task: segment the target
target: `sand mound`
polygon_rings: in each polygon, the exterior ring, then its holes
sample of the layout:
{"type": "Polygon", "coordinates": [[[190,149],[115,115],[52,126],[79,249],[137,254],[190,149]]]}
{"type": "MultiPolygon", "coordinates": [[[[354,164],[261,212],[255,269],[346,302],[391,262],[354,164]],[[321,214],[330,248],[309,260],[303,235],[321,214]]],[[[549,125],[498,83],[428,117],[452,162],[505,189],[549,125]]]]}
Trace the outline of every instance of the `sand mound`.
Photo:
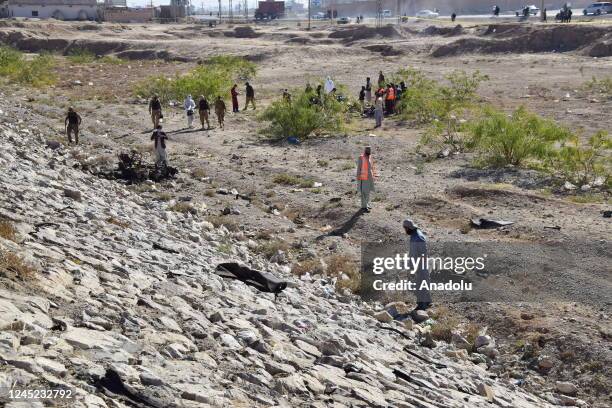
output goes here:
{"type": "Polygon", "coordinates": [[[454,27],[450,27],[446,26],[442,27],[434,26],[432,25],[420,31],[419,35],[434,36],[455,36],[460,35],[464,33],[463,27],[461,25],[457,25],[454,27]]]}
{"type": "Polygon", "coordinates": [[[239,27],[235,27],[233,31],[228,31],[224,32],[224,35],[228,37],[241,38],[256,38],[260,36],[260,34],[255,31],[251,26],[237,26],[239,27]]]}
{"type": "Polygon", "coordinates": [[[481,53],[485,54],[500,53],[556,52],[578,51],[586,55],[602,57],[612,55],[612,27],[581,26],[567,25],[559,25],[548,27],[534,27],[518,28],[511,26],[503,27],[500,33],[496,27],[488,28],[489,35],[503,36],[501,39],[495,38],[490,39],[478,38],[464,38],[439,47],[433,51],[432,56],[439,57],[458,55],[468,53],[481,53]]]}
{"type": "Polygon", "coordinates": [[[391,25],[378,28],[365,26],[350,27],[348,28],[339,28],[329,34],[328,37],[332,39],[340,39],[342,42],[347,43],[376,38],[403,38],[404,36],[402,31],[395,26],[391,25]]]}
{"type": "Polygon", "coordinates": [[[403,53],[402,51],[392,47],[391,45],[385,44],[376,44],[372,45],[364,46],[363,48],[370,51],[374,52],[378,52],[383,56],[391,56],[400,55],[403,53]]]}

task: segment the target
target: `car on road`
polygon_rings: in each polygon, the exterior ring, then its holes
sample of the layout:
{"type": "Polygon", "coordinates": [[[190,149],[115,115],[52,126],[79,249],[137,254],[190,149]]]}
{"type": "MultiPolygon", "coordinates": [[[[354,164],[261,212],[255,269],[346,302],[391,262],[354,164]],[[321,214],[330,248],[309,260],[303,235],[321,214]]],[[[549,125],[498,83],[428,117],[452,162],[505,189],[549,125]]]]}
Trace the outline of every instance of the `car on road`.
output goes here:
{"type": "Polygon", "coordinates": [[[318,20],[326,19],[327,17],[326,13],[320,12],[318,12],[312,16],[313,19],[318,20]]]}
{"type": "Polygon", "coordinates": [[[586,7],[583,11],[583,13],[585,16],[590,14],[597,15],[612,13],[612,3],[610,2],[596,2],[598,3],[593,3],[586,7]]]}
{"type": "Polygon", "coordinates": [[[520,9],[515,11],[516,17],[523,16],[524,9],[527,8],[529,9],[529,14],[532,15],[537,16],[540,10],[539,8],[534,5],[529,5],[531,6],[525,6],[520,9]]]}
{"type": "Polygon", "coordinates": [[[349,17],[342,17],[337,19],[337,24],[347,24],[351,23],[351,18],[349,17]]]}
{"type": "Polygon", "coordinates": [[[419,18],[437,18],[439,15],[439,13],[429,10],[421,10],[416,13],[416,17],[419,18]]]}
{"type": "Polygon", "coordinates": [[[391,10],[388,10],[386,9],[382,11],[382,14],[383,18],[387,18],[392,17],[392,13],[391,10]]]}

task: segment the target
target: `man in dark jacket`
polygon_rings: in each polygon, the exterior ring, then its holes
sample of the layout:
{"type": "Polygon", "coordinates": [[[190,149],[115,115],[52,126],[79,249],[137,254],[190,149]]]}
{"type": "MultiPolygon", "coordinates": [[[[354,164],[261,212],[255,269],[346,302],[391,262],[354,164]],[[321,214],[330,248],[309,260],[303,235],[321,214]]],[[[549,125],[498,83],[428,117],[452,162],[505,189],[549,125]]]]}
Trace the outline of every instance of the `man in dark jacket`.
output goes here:
{"type": "Polygon", "coordinates": [[[256,109],[255,102],[254,97],[255,99],[254,92],[254,88],[250,85],[249,81],[245,83],[246,89],[246,98],[245,105],[243,110],[246,110],[250,102],[254,108],[252,109],[256,109]]]}
{"type": "Polygon", "coordinates": [[[159,124],[152,134],[151,138],[154,142],[154,146],[156,154],[156,166],[163,164],[167,165],[167,158],[166,145],[167,135],[162,130],[162,126],[159,124]]]}
{"type": "Polygon", "coordinates": [[[79,140],[79,128],[81,124],[82,120],[79,114],[71,107],[69,107],[67,114],[65,118],[65,128],[69,143],[72,143],[72,138],[71,136],[74,132],[75,139],[75,143],[78,144],[79,140]]]}

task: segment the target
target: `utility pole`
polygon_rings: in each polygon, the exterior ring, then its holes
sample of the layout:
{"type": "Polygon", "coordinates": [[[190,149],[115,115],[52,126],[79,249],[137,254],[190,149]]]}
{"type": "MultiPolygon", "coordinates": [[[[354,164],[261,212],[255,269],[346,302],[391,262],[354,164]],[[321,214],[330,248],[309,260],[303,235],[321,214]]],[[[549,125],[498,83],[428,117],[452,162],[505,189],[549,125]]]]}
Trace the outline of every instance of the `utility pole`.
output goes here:
{"type": "Polygon", "coordinates": [[[228,0],[228,12],[229,22],[232,23],[233,23],[233,7],[232,0],[228,0]]]}
{"type": "Polygon", "coordinates": [[[311,0],[308,0],[308,30],[312,29],[311,28],[311,0]]]}
{"type": "Polygon", "coordinates": [[[383,0],[377,0],[377,9],[376,24],[376,28],[381,28],[383,24],[383,11],[382,6],[383,8],[382,1],[383,0]]]}
{"type": "Polygon", "coordinates": [[[244,8],[245,22],[248,22],[248,0],[244,0],[244,8]]]}
{"type": "Polygon", "coordinates": [[[218,14],[219,19],[219,23],[221,23],[222,13],[221,0],[218,0],[219,7],[218,14]]]}

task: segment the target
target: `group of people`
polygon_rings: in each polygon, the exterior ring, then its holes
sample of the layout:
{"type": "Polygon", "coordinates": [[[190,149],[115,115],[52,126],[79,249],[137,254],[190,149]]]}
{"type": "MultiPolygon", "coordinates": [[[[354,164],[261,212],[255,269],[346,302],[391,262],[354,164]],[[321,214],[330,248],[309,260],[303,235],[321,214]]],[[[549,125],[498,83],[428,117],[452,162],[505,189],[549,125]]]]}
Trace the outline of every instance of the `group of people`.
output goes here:
{"type": "Polygon", "coordinates": [[[557,16],[557,19],[561,21],[559,22],[566,23],[570,23],[572,18],[573,13],[570,7],[566,4],[559,12],[557,16]]]}
{"type": "Polygon", "coordinates": [[[366,77],[366,84],[361,89],[358,97],[361,107],[365,110],[372,102],[372,96],[374,96],[373,109],[374,116],[376,123],[375,128],[382,126],[382,120],[385,115],[393,115],[396,111],[397,103],[407,88],[404,80],[398,84],[390,83],[386,83],[384,74],[380,70],[376,89],[372,95],[373,85],[370,77],[366,77]]]}

